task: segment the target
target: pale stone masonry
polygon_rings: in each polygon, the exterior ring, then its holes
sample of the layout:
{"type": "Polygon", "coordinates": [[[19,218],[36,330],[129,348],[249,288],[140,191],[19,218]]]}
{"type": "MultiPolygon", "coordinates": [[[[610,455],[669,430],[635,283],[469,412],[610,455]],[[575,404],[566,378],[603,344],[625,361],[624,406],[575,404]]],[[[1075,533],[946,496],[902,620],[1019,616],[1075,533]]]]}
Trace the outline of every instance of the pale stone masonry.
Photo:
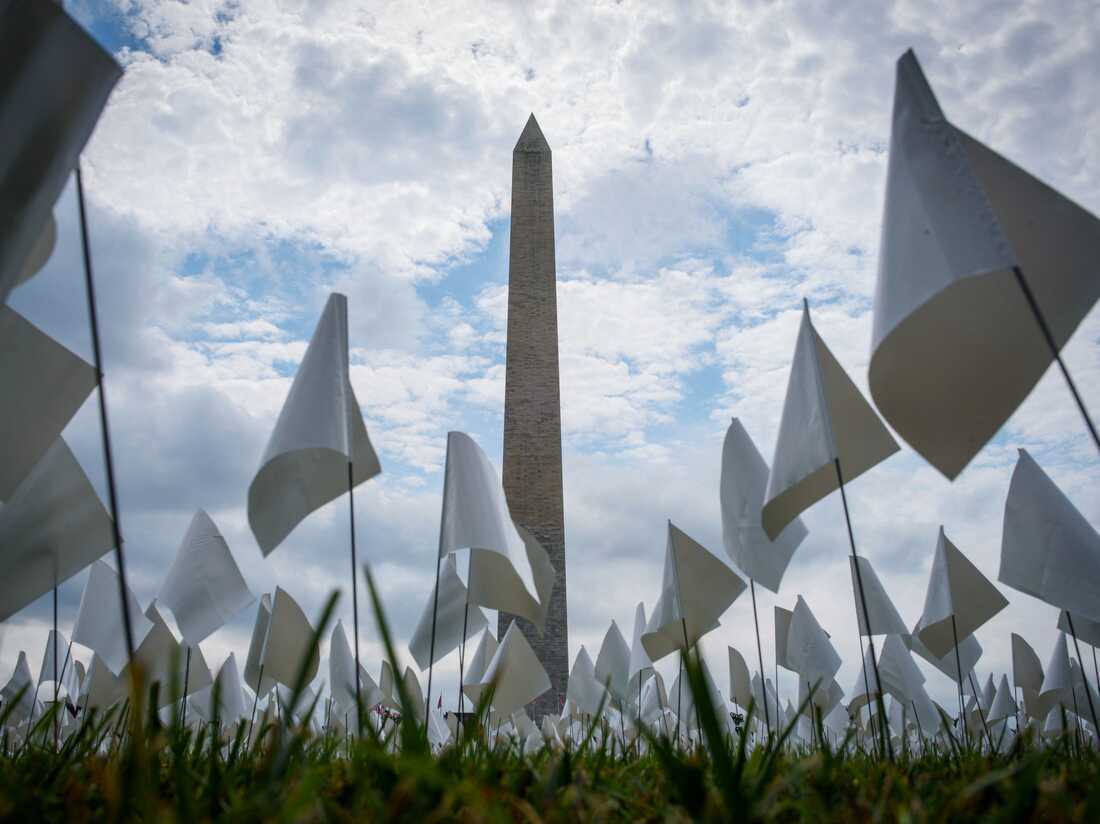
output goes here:
{"type": "MultiPolygon", "coordinates": [[[[526,620],[517,619],[548,674],[553,688],[527,707],[529,715],[537,721],[544,713],[561,713],[568,680],[568,640],[556,289],[555,245],[551,150],[532,114],[513,151],[503,458],[503,485],[514,521],[529,530],[545,548],[558,574],[543,636],[526,620]]],[[[500,638],[514,616],[499,614],[500,638]]]]}

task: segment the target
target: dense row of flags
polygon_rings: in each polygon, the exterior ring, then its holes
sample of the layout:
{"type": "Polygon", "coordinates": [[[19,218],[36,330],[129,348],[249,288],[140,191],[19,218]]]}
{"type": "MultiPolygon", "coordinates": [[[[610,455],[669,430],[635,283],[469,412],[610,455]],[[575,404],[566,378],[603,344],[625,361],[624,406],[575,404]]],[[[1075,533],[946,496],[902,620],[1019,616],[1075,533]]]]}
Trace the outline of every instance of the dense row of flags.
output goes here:
{"type": "Polygon", "coordinates": [[[334,293],[326,304],[248,490],[248,523],[262,553],[269,556],[312,512],[348,493],[354,640],[338,622],[330,635],[326,697],[306,686],[307,702],[290,705],[288,691],[316,680],[320,665],[314,625],[284,588],[260,596],[243,671],[232,653],[213,674],[199,645],[257,600],[213,519],[197,511],[153,601],[143,610],[127,584],[114,484],[79,155],[122,69],[55,4],[13,0],[0,11],[0,114],[8,126],[0,151],[0,384],[7,390],[0,406],[0,548],[6,564],[0,583],[0,621],[54,590],[55,619],[36,680],[23,652],[1,696],[10,727],[29,727],[51,701],[81,712],[125,701],[133,684],[160,684],[158,708],[198,723],[254,724],[275,712],[321,727],[361,733],[364,724],[386,725],[394,710],[414,711],[434,745],[446,744],[456,727],[432,702],[434,664],[458,649],[460,704],[489,698],[491,735],[515,735],[531,746],[573,740],[586,729],[636,746],[643,728],[691,740],[699,725],[683,665],[669,689],[655,664],[673,655],[683,662],[747,589],[753,601],[757,670],[733,647],[728,648],[729,691],[721,693],[704,661],[703,680],[715,706],[752,709],[751,719],[730,712],[731,733],[769,736],[795,721],[797,738],[813,744],[815,716],[837,737],[853,728],[885,757],[900,743],[936,739],[949,724],[993,750],[1028,726],[1060,735],[1069,716],[1079,737],[1097,741],[1100,700],[1086,673],[1079,642],[1100,646],[1100,536],[1033,458],[1020,449],[1005,508],[999,582],[1060,608],[1059,639],[1045,667],[1021,635],[1011,637],[1013,672],[980,685],[974,671],[983,651],[974,633],[1009,603],[996,587],[939,528],[923,610],[914,627],[905,623],[869,559],[859,554],[844,486],[901,449],[879,412],[906,443],[953,480],[1011,416],[1053,360],[1058,362],[1098,449],[1100,440],[1058,352],[1100,296],[1094,265],[1100,234],[1096,218],[947,122],[912,51],[899,59],[874,317],[869,403],[819,335],[805,301],[771,465],[738,419],[731,421],[721,453],[720,502],[724,559],[668,521],[662,582],[649,614],[639,602],[629,642],[613,620],[594,660],[583,646],[573,663],[561,716],[530,720],[523,708],[551,688],[550,679],[515,620],[498,641],[483,610],[501,610],[544,630],[556,573],[542,545],[512,520],[498,472],[476,441],[460,431],[448,433],[434,586],[408,645],[428,690],[410,665],[399,678],[385,660],[376,682],[359,660],[358,603],[358,563],[353,490],[382,472],[350,380],[347,299],[334,293]],[[842,497],[862,661],[849,690],[836,681],[842,662],[830,635],[802,596],[774,613],[775,681],[764,669],[755,584],[776,593],[807,531],[799,515],[836,490],[842,497]],[[52,205],[75,168],[95,364],[84,362],[6,305],[8,294],[45,264],[57,239],[52,205]],[[97,387],[110,500],[105,508],[60,433],[97,387]],[[70,640],[56,627],[56,587],[91,567],[70,640]],[[957,683],[959,706],[954,718],[931,700],[915,654],[957,683]],[[777,694],[779,666],[798,675],[797,708],[777,694]],[[72,643],[94,652],[87,668],[72,656],[72,643]],[[178,635],[160,610],[170,610],[178,635]]]}

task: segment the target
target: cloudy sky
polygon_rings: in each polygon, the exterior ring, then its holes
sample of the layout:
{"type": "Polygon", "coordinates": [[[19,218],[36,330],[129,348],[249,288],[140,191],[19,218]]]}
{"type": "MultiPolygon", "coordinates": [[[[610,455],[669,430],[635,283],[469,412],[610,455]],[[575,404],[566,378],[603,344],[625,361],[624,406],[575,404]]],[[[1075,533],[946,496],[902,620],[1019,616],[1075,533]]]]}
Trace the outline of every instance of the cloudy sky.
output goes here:
{"type": "MultiPolygon", "coordinates": [[[[195,509],[203,506],[220,526],[255,593],[283,586],[314,616],[332,588],[342,588],[344,624],[351,624],[346,498],[316,513],[265,561],[248,529],[244,506],[249,483],[325,298],[334,289],[349,295],[353,382],[385,473],[357,490],[360,548],[375,569],[396,633],[406,640],[431,589],[446,430],[472,433],[499,467],[501,451],[511,149],[531,111],[553,148],[571,657],[584,643],[593,656],[612,618],[630,638],[635,603],[657,599],[668,517],[707,546],[721,552],[718,482],[722,438],[730,417],[739,416],[770,460],[803,296],[810,300],[818,330],[858,384],[865,388],[895,60],[913,46],[951,120],[1090,209],[1100,213],[1099,8],[1092,2],[935,3],[739,2],[368,3],[339,0],[76,0],[70,10],[126,68],[84,157],[129,576],[142,604],[152,598],[195,509]]],[[[1099,461],[1060,377],[1052,371],[999,435],[952,485],[907,448],[850,485],[855,537],[911,625],[919,616],[939,524],[989,578],[996,578],[1004,501],[1017,447],[1026,446],[1094,524],[1100,523],[1099,461]]],[[[835,494],[808,512],[809,537],[794,559],[778,599],[758,588],[767,670],[772,669],[772,606],[804,595],[846,660],[838,680],[851,693],[859,661],[842,509],[835,494]]],[[[11,296],[15,307],[78,353],[90,357],[72,187],[57,203],[60,246],[45,271],[11,296]]],[[[1057,611],[1009,589],[1012,605],[977,634],[986,650],[979,673],[1010,669],[1009,632],[1021,632],[1047,660],[1057,611]]],[[[1100,313],[1093,311],[1064,353],[1093,414],[1100,412],[1100,313]]],[[[37,666],[50,615],[48,596],[7,622],[0,651],[0,672],[8,672],[21,648],[37,666]]],[[[751,607],[746,596],[703,643],[720,685],[726,685],[725,645],[734,644],[754,662],[751,607]]],[[[84,467],[104,489],[94,398],[65,430],[84,467]]],[[[246,650],[254,606],[204,644],[211,665],[246,650]]],[[[85,574],[62,586],[61,624],[72,626],[85,574]]],[[[376,675],[382,650],[372,621],[363,619],[363,655],[376,675]]],[[[932,696],[954,708],[952,682],[925,666],[932,696]]],[[[454,700],[454,655],[441,667],[445,701],[454,700]]],[[[793,697],[796,676],[783,673],[782,694],[793,697]]]]}

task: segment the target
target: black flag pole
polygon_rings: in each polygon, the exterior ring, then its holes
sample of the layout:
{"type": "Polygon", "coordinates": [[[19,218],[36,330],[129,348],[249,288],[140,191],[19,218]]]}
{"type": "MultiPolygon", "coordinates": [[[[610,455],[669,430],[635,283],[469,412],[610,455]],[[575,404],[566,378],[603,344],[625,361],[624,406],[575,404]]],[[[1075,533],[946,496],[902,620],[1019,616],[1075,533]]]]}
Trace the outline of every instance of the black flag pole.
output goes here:
{"type": "Polygon", "coordinates": [[[965,715],[965,703],[962,685],[961,660],[959,650],[959,641],[957,631],[957,626],[954,614],[951,615],[953,635],[955,644],[954,648],[957,666],[958,681],[959,717],[963,727],[964,738],[969,748],[969,729],[965,715]]]}
{"type": "MultiPolygon", "coordinates": [[[[54,748],[57,748],[57,740],[61,733],[61,717],[57,713],[57,692],[61,685],[61,675],[57,671],[57,584],[54,584],[54,632],[53,643],[54,651],[54,748]]],[[[1081,657],[1080,652],[1077,652],[1077,658],[1081,657]]]]}
{"type": "Polygon", "coordinates": [[[1098,451],[1100,451],[1100,436],[1094,423],[1061,356],[1058,346],[1034,295],[1020,267],[1015,265],[1013,269],[1017,282],[1027,301],[1030,309],[1051,352],[1052,357],[1056,361],[1098,451]]]}
{"type": "Polygon", "coordinates": [[[839,458],[834,458],[834,464],[841,495],[851,550],[851,555],[856,574],[856,579],[865,626],[867,633],[869,650],[876,683],[876,702],[880,719],[879,727],[881,735],[883,752],[893,761],[894,757],[892,745],[886,726],[886,717],[876,656],[866,599],[850,515],[846,499],[845,487],[839,458]]]}
{"type": "Polygon", "coordinates": [[[470,602],[470,591],[472,586],[473,560],[473,549],[470,553],[466,589],[466,597],[464,609],[463,624],[459,653],[458,708],[457,722],[459,731],[463,725],[464,699],[464,666],[465,648],[468,625],[468,618],[470,602]]]}
{"type": "Polygon", "coordinates": [[[357,726],[357,735],[362,736],[362,711],[360,658],[358,604],[357,565],[357,552],[354,505],[354,475],[353,462],[348,460],[349,524],[353,598],[353,622],[355,651],[357,726]]]}
{"type": "Polygon", "coordinates": [[[183,695],[181,719],[181,728],[186,727],[187,704],[188,700],[189,674],[192,652],[192,647],[188,643],[187,650],[185,668],[185,675],[183,689],[183,695]]]}
{"type": "Polygon", "coordinates": [[[762,648],[759,629],[755,591],[755,586],[754,579],[750,577],[750,590],[752,602],[755,632],[759,667],[763,697],[764,709],[767,730],[769,738],[772,733],[770,718],[770,713],[766,693],[766,688],[762,655],[762,648]]]}
{"type": "MultiPolygon", "coordinates": [[[[128,659],[128,663],[132,663],[135,647],[130,617],[118,502],[109,427],[107,405],[92,264],[81,166],[78,160],[75,172],[86,292],[96,378],[99,414],[113,536],[115,558],[118,569],[119,591],[128,659]]],[[[133,685],[137,683],[137,670],[130,666],[133,685]]]]}

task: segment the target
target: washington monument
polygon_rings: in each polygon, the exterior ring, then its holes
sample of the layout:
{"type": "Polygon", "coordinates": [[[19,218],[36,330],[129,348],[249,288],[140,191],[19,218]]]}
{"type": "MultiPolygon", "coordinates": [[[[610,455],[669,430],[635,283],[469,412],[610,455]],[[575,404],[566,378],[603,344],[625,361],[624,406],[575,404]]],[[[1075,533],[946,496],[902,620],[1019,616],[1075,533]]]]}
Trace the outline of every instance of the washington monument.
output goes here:
{"type": "MultiPolygon", "coordinates": [[[[557,574],[543,636],[526,620],[516,619],[549,675],[552,687],[528,707],[532,719],[562,711],[568,677],[568,641],[556,287],[555,246],[551,150],[532,114],[513,151],[503,455],[503,484],[513,520],[531,532],[546,550],[557,574]]],[[[514,617],[500,612],[498,637],[502,637],[514,617]]]]}

